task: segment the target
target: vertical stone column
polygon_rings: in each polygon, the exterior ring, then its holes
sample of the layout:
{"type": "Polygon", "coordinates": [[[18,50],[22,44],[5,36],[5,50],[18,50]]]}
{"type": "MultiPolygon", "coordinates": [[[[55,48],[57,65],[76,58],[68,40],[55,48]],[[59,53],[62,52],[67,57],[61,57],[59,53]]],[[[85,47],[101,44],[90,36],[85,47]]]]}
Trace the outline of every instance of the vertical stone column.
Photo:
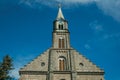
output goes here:
{"type": "Polygon", "coordinates": [[[71,69],[71,78],[72,80],[76,80],[77,73],[75,67],[75,60],[73,52],[73,50],[68,51],[70,52],[70,57],[71,69]]]}
{"type": "Polygon", "coordinates": [[[51,59],[52,61],[52,57],[51,54],[52,56],[51,50],[51,48],[49,52],[49,56],[48,67],[48,73],[49,71],[47,80],[53,80],[52,77],[51,69],[52,65],[51,62],[52,64],[51,59]]]}
{"type": "Polygon", "coordinates": [[[77,74],[77,72],[75,71],[73,71],[71,77],[72,75],[71,79],[73,80],[76,80],[77,74]]]}
{"type": "Polygon", "coordinates": [[[48,75],[48,80],[53,80],[53,72],[51,70],[48,75]]]}

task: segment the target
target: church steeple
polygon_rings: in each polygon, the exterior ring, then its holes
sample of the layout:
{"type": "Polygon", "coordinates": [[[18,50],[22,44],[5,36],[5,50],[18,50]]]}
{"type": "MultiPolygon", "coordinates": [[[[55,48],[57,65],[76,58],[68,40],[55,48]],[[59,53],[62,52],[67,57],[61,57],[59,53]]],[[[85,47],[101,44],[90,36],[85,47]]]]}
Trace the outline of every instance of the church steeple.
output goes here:
{"type": "Polygon", "coordinates": [[[61,4],[59,4],[59,7],[58,14],[56,18],[56,20],[63,19],[64,21],[64,17],[61,9],[61,4]]]}
{"type": "Polygon", "coordinates": [[[59,32],[69,32],[68,29],[68,23],[66,19],[65,21],[65,19],[62,12],[61,6],[59,6],[58,13],[58,14],[53,24],[53,31],[56,32],[56,31],[59,32]]]}
{"type": "Polygon", "coordinates": [[[63,48],[61,49],[66,49],[70,48],[70,43],[69,36],[68,23],[66,19],[65,21],[65,19],[62,12],[61,6],[59,6],[58,13],[58,14],[56,18],[53,23],[53,48],[61,48],[59,49],[63,48]]]}

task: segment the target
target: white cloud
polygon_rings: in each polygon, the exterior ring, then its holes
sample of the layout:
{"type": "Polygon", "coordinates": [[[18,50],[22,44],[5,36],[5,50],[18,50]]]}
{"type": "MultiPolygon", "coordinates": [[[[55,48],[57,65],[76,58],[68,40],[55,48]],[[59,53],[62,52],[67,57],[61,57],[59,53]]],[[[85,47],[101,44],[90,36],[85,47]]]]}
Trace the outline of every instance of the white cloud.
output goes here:
{"type": "Polygon", "coordinates": [[[38,8],[42,6],[43,5],[51,7],[55,7],[60,3],[68,8],[68,6],[71,7],[71,6],[75,6],[81,4],[87,4],[92,2],[96,2],[98,0],[21,0],[20,3],[21,4],[25,4],[31,7],[35,7],[36,8],[37,7],[38,8]]]}
{"type": "Polygon", "coordinates": [[[61,3],[62,5],[68,7],[66,8],[70,7],[71,8],[75,6],[83,4],[86,5],[94,2],[95,3],[96,3],[99,9],[100,9],[106,14],[113,17],[115,20],[120,21],[120,0],[20,0],[20,4],[25,4],[31,7],[36,8],[41,8],[42,6],[43,5],[51,7],[55,7],[59,4],[57,3],[61,3]]]}
{"type": "Polygon", "coordinates": [[[20,78],[19,77],[19,68],[14,69],[11,73],[11,76],[16,79],[20,78]]]}
{"type": "Polygon", "coordinates": [[[55,0],[59,2],[60,2],[73,3],[90,3],[98,0],[55,0]]]}
{"type": "Polygon", "coordinates": [[[113,34],[105,34],[103,37],[103,39],[116,38],[120,38],[120,33],[115,33],[113,34]]]}
{"type": "Polygon", "coordinates": [[[96,2],[99,8],[104,11],[104,13],[108,15],[113,17],[115,20],[120,21],[120,0],[100,0],[96,2]]]}
{"type": "MultiPolygon", "coordinates": [[[[102,35],[97,37],[93,37],[92,39],[87,42],[89,43],[93,42],[97,43],[101,43],[102,42],[114,40],[115,41],[116,40],[120,40],[120,33],[117,33],[109,34],[106,33],[102,35]]],[[[118,43],[120,42],[115,42],[118,43]]]]}
{"type": "Polygon", "coordinates": [[[99,23],[97,22],[99,21],[94,21],[89,24],[89,25],[92,30],[96,33],[102,32],[103,30],[103,26],[99,23]]]}
{"type": "Polygon", "coordinates": [[[16,79],[20,78],[19,77],[19,72],[20,68],[21,68],[25,67],[23,66],[29,63],[28,62],[32,61],[32,59],[36,56],[30,55],[28,56],[17,56],[17,60],[16,58],[14,62],[14,68],[16,69],[12,70],[11,75],[13,77],[16,79]]]}

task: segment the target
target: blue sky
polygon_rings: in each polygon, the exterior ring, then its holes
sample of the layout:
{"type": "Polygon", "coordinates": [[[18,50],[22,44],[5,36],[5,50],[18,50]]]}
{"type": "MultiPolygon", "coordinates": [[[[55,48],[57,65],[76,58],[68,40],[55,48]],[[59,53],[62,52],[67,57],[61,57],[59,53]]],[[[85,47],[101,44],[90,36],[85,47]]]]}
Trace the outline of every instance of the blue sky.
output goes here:
{"type": "Polygon", "coordinates": [[[105,79],[108,80],[120,80],[119,74],[120,70],[119,68],[120,66],[120,34],[120,1],[118,0],[50,0],[14,0],[10,1],[6,0],[0,0],[0,62],[5,54],[8,54],[13,58],[15,70],[12,72],[12,76],[18,78],[18,70],[26,64],[35,58],[43,52],[52,45],[52,36],[53,22],[55,19],[57,15],[58,9],[57,5],[60,3],[62,4],[62,9],[65,19],[67,19],[69,24],[71,46],[78,50],[80,52],[94,63],[100,67],[105,70],[105,79]]]}

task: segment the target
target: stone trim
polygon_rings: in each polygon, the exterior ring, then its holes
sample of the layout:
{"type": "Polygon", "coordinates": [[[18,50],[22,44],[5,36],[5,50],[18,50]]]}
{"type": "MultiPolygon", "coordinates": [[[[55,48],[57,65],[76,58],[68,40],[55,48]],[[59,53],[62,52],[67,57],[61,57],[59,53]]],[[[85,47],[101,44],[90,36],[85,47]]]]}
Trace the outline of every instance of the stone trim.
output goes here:
{"type": "Polygon", "coordinates": [[[22,74],[23,74],[36,75],[47,75],[48,73],[48,71],[19,71],[20,76],[22,74]]]}
{"type": "MultiPolygon", "coordinates": [[[[68,31],[63,33],[61,32],[54,31],[52,32],[53,34],[56,33],[58,35],[62,35],[60,34],[65,35],[66,35],[66,33],[70,34],[70,32],[68,31]]],[[[63,29],[66,30],[68,29],[63,29]]]]}
{"type": "Polygon", "coordinates": [[[57,51],[62,50],[63,51],[64,50],[68,51],[69,50],[74,50],[70,48],[62,48],[64,49],[56,48],[51,48],[51,50],[59,50],[57,51]]]}
{"type": "Polygon", "coordinates": [[[58,74],[70,74],[72,72],[70,71],[51,71],[51,73],[58,74]]]}
{"type": "Polygon", "coordinates": [[[77,72],[77,75],[104,75],[104,72],[77,72]]]}

